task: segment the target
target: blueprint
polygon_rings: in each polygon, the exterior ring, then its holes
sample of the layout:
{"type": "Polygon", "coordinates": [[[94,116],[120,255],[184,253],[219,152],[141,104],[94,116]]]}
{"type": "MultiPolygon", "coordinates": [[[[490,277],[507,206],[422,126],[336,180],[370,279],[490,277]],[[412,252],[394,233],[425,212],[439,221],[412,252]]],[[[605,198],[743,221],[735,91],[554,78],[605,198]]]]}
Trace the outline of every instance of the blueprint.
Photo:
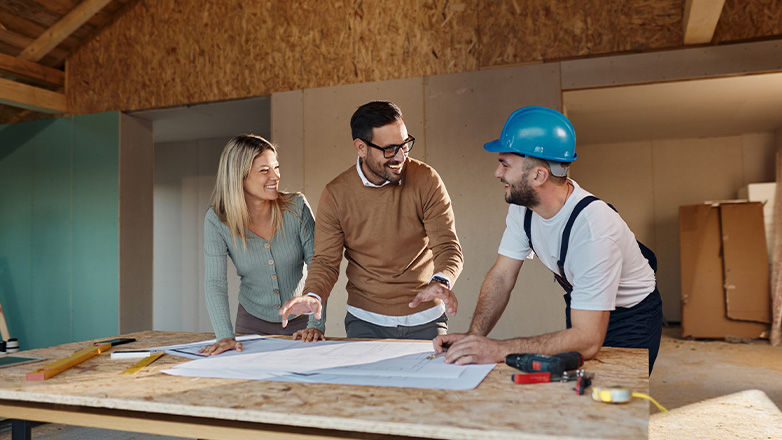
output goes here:
{"type": "Polygon", "coordinates": [[[194,358],[200,358],[163,371],[167,374],[180,376],[247,379],[281,381],[443,389],[474,389],[492,369],[495,364],[458,366],[444,363],[443,356],[429,357],[433,354],[432,343],[427,341],[321,341],[310,343],[281,339],[256,337],[243,340],[243,352],[230,351],[216,356],[205,357],[195,354],[198,349],[211,343],[207,341],[175,347],[164,347],[167,353],[194,358]]]}

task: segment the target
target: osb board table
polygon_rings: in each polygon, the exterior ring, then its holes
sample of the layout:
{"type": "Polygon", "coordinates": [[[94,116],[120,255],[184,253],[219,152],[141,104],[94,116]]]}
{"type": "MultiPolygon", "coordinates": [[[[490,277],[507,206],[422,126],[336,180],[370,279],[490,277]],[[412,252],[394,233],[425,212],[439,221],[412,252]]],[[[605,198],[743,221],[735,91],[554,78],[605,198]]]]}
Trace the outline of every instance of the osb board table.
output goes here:
{"type": "MultiPolygon", "coordinates": [[[[572,383],[516,385],[509,378],[516,370],[502,364],[497,366],[475,390],[457,391],[181,377],[165,375],[159,371],[188,359],[165,355],[136,375],[118,375],[138,360],[111,360],[107,354],[101,354],[45,381],[25,381],[26,373],[88,346],[93,340],[23,352],[19,354],[47,357],[47,361],[0,369],[0,417],[204,439],[434,438],[439,439],[632,439],[648,437],[649,402],[639,399],[620,405],[593,402],[589,395],[576,396],[572,383]]],[[[585,369],[595,374],[593,385],[621,385],[648,394],[647,357],[645,350],[603,348],[596,359],[586,362],[585,369]]],[[[138,342],[120,346],[121,349],[139,349],[210,339],[210,334],[147,331],[123,335],[136,338],[138,342]]]]}

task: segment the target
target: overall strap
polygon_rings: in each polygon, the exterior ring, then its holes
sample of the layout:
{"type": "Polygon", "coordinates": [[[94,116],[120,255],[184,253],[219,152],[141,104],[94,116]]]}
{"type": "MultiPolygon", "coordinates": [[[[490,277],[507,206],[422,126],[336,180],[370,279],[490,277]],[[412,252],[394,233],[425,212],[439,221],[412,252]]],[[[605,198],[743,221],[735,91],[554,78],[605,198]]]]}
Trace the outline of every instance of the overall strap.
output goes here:
{"type": "Polygon", "coordinates": [[[526,209],[524,220],[524,230],[528,239],[530,248],[534,253],[534,248],[532,243],[531,234],[531,223],[532,213],[531,209],[527,208],[526,209]]]}
{"type": "Polygon", "coordinates": [[[574,208],[569,218],[563,231],[561,244],[560,257],[557,263],[560,273],[560,277],[567,282],[564,271],[564,264],[568,249],[571,230],[576,218],[584,208],[594,201],[599,200],[597,197],[590,195],[580,200],[574,208]]]}

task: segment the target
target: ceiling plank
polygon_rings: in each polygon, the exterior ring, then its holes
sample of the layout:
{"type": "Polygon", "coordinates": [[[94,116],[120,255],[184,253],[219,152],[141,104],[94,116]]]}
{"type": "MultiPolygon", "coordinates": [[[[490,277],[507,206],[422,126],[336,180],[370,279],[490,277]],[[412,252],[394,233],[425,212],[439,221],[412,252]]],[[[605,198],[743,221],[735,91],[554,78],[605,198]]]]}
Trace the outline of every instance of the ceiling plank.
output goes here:
{"type": "Polygon", "coordinates": [[[53,49],[61,42],[108,4],[112,0],[85,0],[53,26],[47,30],[37,39],[20,53],[18,57],[31,61],[37,61],[43,57],[53,49]]]}
{"type": "Polygon", "coordinates": [[[684,45],[710,43],[713,37],[725,0],[686,0],[683,23],[684,29],[684,45]]]}
{"type": "Polygon", "coordinates": [[[64,94],[24,84],[6,79],[0,78],[0,103],[45,113],[63,113],[67,112],[67,102],[64,94]]]}
{"type": "MultiPolygon", "coordinates": [[[[6,53],[13,54],[17,54],[24,48],[30,45],[35,40],[6,29],[0,29],[0,42],[4,43],[17,49],[15,51],[6,53]]],[[[56,59],[64,59],[68,55],[66,51],[60,48],[57,48],[51,51],[50,56],[56,59]]]]}
{"type": "Polygon", "coordinates": [[[52,85],[64,86],[65,79],[65,75],[63,71],[44,66],[40,64],[7,55],[0,53],[0,70],[15,74],[26,78],[39,80],[52,85]]]}

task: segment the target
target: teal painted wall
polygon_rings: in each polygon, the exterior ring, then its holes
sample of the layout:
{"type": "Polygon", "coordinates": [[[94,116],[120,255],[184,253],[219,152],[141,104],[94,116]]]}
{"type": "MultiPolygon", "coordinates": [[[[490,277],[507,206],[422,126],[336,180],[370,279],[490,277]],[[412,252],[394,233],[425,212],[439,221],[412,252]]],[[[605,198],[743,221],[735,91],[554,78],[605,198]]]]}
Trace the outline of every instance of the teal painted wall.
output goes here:
{"type": "Polygon", "coordinates": [[[12,337],[18,338],[22,349],[30,349],[83,340],[117,335],[119,326],[119,153],[120,113],[112,112],[13,124],[0,125],[0,298],[12,337]]]}

